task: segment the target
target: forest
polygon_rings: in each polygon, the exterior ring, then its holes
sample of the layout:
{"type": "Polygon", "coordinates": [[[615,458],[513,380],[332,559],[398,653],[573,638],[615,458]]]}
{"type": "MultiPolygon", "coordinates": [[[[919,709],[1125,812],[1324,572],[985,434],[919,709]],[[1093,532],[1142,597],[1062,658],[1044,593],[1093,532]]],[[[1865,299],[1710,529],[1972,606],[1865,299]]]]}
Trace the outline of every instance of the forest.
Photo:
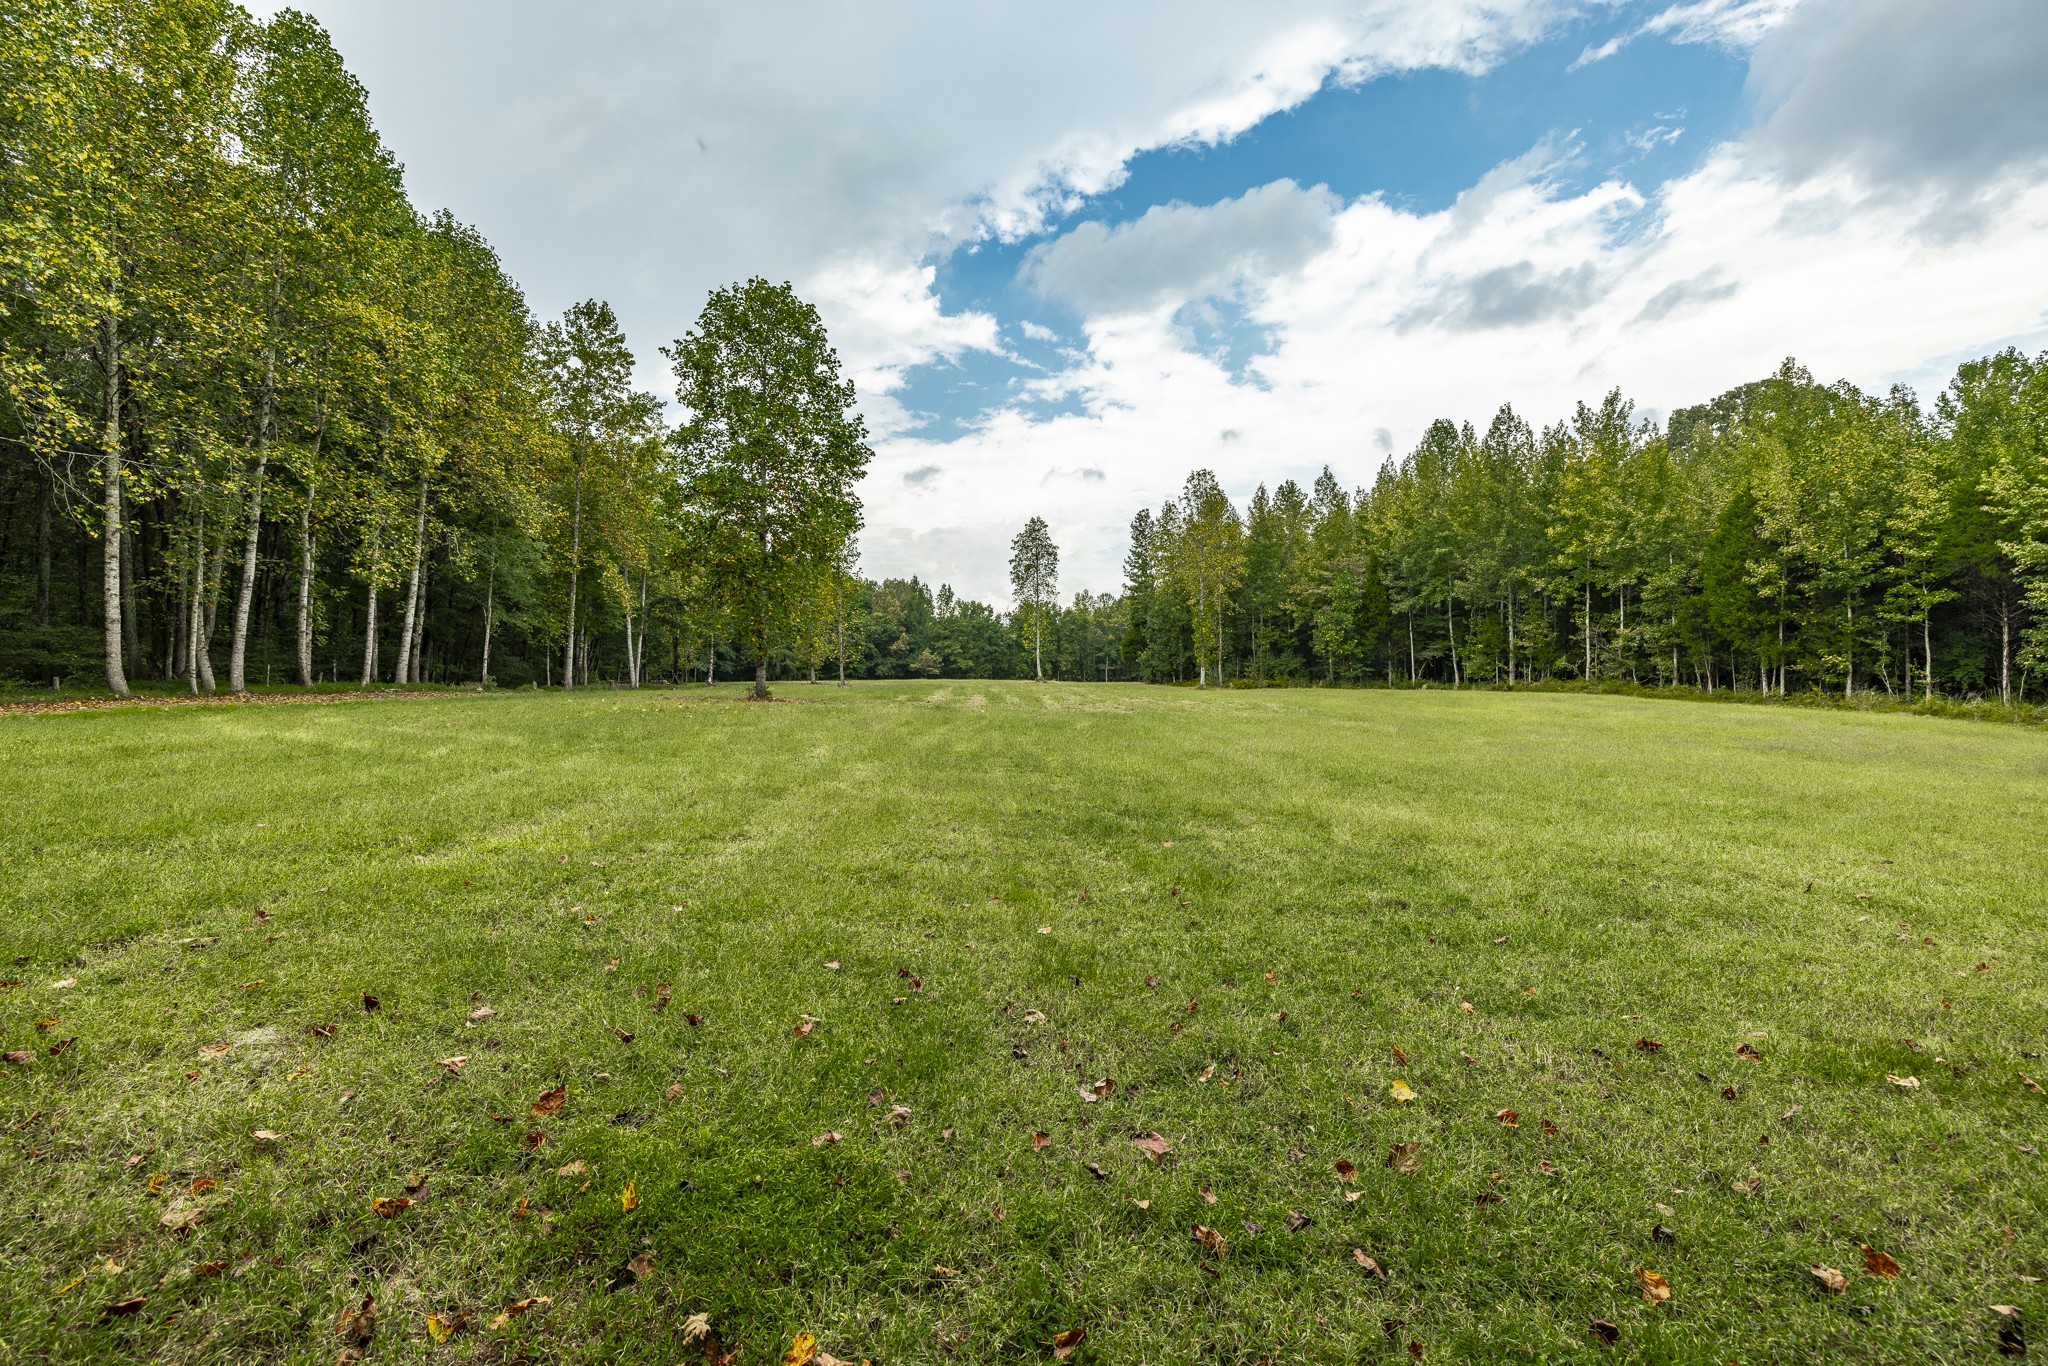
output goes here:
{"type": "Polygon", "coordinates": [[[1037,518],[1012,547],[1013,607],[961,599],[945,584],[860,577],[857,540],[867,437],[818,315],[785,287],[752,280],[715,293],[692,333],[670,345],[680,423],[630,382],[635,359],[610,307],[594,299],[541,322],[476,229],[413,204],[355,81],[316,22],[289,10],[264,23],[221,0],[8,1],[0,92],[0,680],[28,688],[95,680],[206,692],[276,685],[422,683],[569,686],[731,678],[1041,677],[1152,682],[1491,685],[1613,680],[1707,690],[2035,699],[2048,695],[2048,360],[2008,351],[1964,364],[1934,402],[1819,383],[1796,364],[1652,424],[1617,392],[1541,430],[1506,406],[1484,428],[1442,420],[1355,490],[1326,468],[1309,489],[1288,478],[1236,505],[1208,470],[1191,474],[1182,496],[1134,518],[1121,592],[1056,596],[1058,550],[1037,518]],[[766,336],[805,384],[780,397],[747,370],[766,336]]]}

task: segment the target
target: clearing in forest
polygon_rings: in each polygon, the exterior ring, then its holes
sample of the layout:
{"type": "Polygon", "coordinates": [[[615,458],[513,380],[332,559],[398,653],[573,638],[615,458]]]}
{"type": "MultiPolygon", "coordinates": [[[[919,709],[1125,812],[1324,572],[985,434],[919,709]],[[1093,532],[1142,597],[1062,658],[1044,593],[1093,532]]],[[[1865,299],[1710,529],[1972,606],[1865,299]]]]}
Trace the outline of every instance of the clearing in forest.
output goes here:
{"type": "Polygon", "coordinates": [[[742,704],[735,689],[514,695],[296,708],[197,708],[0,717],[0,1122],[0,1359],[54,1361],[373,1360],[774,1362],[810,1333],[821,1361],[1357,1362],[1361,1360],[1974,1361],[2048,1330],[2044,1160],[2048,747],[2039,733],[1915,718],[1549,695],[865,683],[848,690],[785,684],[786,705],[742,704]]]}

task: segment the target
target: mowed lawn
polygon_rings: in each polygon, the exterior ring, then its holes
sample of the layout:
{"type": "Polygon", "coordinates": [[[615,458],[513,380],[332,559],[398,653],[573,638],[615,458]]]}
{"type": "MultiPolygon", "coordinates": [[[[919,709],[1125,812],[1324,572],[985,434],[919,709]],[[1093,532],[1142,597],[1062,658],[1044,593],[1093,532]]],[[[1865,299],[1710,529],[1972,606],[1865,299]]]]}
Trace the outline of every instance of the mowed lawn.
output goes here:
{"type": "Polygon", "coordinates": [[[0,1071],[0,1361],[409,1361],[682,1363],[704,1359],[692,1315],[744,1366],[778,1362],[799,1332],[848,1362],[1015,1362],[1196,1363],[1426,1361],[1975,1362],[2048,1332],[2048,1101],[2026,1078],[2048,1079],[2048,735],[1978,723],[1605,698],[1432,692],[1226,691],[954,682],[784,687],[772,706],[725,688],[0,716],[0,1045],[31,1058],[0,1071]],[[371,1296],[375,1324],[335,1330],[371,1296]]]}

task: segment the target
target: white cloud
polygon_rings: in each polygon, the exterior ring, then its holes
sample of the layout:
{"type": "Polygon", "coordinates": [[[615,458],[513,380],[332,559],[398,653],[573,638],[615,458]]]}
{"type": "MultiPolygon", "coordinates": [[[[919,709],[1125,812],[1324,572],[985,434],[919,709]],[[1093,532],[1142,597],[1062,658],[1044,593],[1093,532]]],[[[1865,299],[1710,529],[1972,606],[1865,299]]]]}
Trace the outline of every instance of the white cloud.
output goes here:
{"type": "Polygon", "coordinates": [[[1802,0],[1695,0],[1666,8],[1633,29],[1622,32],[1601,45],[1588,47],[1573,64],[1573,70],[1611,57],[1637,38],[1654,35],[1680,44],[1708,44],[1741,50],[1753,49],[1789,17],[1802,0]]]}

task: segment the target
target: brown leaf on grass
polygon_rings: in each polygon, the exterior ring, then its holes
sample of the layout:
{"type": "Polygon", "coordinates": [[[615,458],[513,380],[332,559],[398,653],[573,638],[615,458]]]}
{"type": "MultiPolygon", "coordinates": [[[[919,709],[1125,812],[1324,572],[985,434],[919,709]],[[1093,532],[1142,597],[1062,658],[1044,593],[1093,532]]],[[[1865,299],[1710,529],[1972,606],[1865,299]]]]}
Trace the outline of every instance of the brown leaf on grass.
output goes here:
{"type": "Polygon", "coordinates": [[[800,1038],[808,1036],[816,1028],[816,1021],[807,1018],[798,1022],[793,1028],[794,1036],[800,1038]]]}
{"type": "Polygon", "coordinates": [[[1144,979],[1144,984],[1147,989],[1156,989],[1159,985],[1159,978],[1155,975],[1148,974],[1144,979]]]}
{"type": "Polygon", "coordinates": [[[570,1177],[588,1174],[590,1170],[588,1163],[582,1160],[575,1160],[556,1170],[557,1177],[570,1177]]]}
{"type": "Polygon", "coordinates": [[[1644,1037],[1639,1037],[1633,1046],[1640,1051],[1651,1052],[1660,1050],[1663,1046],[1660,1042],[1644,1037]]]}
{"type": "Polygon", "coordinates": [[[1885,1081],[1901,1089],[1910,1090],[1918,1090],[1921,1084],[1917,1077],[1886,1074],[1885,1081]]]}
{"type": "Polygon", "coordinates": [[[607,1026],[610,1030],[622,1044],[631,1044],[637,1038],[634,1033],[607,1026]]]}
{"type": "Polygon", "coordinates": [[[277,1142],[281,1140],[282,1135],[275,1131],[267,1129],[257,1129],[250,1132],[250,1137],[256,1142],[266,1144],[277,1142]]]}
{"type": "Polygon", "coordinates": [[[901,1128],[908,1124],[912,1116],[912,1110],[906,1105],[895,1105],[887,1112],[885,1119],[891,1126],[901,1128]]]}
{"type": "Polygon", "coordinates": [[[1201,1188],[1199,1192],[1200,1197],[1205,1205],[1215,1205],[1219,1199],[1213,1189],[1207,1188],[1201,1188]]]}
{"type": "Polygon", "coordinates": [[[560,1085],[552,1090],[542,1094],[530,1107],[534,1115],[544,1118],[554,1115],[561,1110],[566,1098],[566,1085],[560,1085]]]}
{"type": "Polygon", "coordinates": [[[374,1333],[376,1317],[376,1303],[373,1295],[367,1293],[359,1306],[345,1308],[334,1330],[335,1334],[351,1345],[360,1347],[368,1344],[374,1333]]]}
{"type": "Polygon", "coordinates": [[[701,1028],[704,1018],[700,1015],[692,1013],[686,1013],[684,1017],[686,1024],[692,1029],[701,1028]]]}
{"type": "Polygon", "coordinates": [[[701,1312],[690,1316],[685,1321],[680,1331],[681,1340],[686,1345],[692,1345],[709,1338],[711,1330],[708,1313],[701,1312]]]}
{"type": "Polygon", "coordinates": [[[815,1137],[811,1141],[812,1146],[817,1147],[833,1146],[842,1141],[843,1135],[836,1131],[828,1131],[815,1137]]]}
{"type": "MultiPolygon", "coordinates": [[[[505,1306],[504,1310],[491,1321],[489,1326],[494,1330],[503,1328],[514,1318],[520,1317],[540,1307],[553,1305],[551,1298],[542,1296],[524,1298],[505,1306]]],[[[684,1326],[684,1341],[688,1343],[697,1340],[689,1334],[692,1325],[704,1320],[704,1331],[708,1331],[708,1322],[702,1314],[687,1321],[684,1326]]],[[[702,1337],[701,1331],[697,1336],[702,1337]]]]}
{"type": "Polygon", "coordinates": [[[361,998],[362,1009],[366,1012],[374,1012],[380,1009],[381,1003],[378,997],[368,993],[364,993],[361,998]]]}
{"type": "Polygon", "coordinates": [[[647,1281],[653,1274],[655,1255],[653,1250],[647,1249],[640,1252],[628,1262],[625,1269],[633,1278],[635,1283],[647,1281]]]}
{"type": "Polygon", "coordinates": [[[1393,1045],[1390,1050],[1398,1064],[1404,1067],[1408,1065],[1409,1060],[1403,1049],[1397,1045],[1393,1045]]]}
{"type": "Polygon", "coordinates": [[[1899,1265],[1892,1257],[1867,1245],[1861,1245],[1864,1261],[1864,1268],[1867,1275],[1887,1279],[1896,1278],[1900,1273],[1899,1265]]]}
{"type": "Polygon", "coordinates": [[[1613,1346],[1618,1343],[1620,1335],[1619,1327],[1610,1321],[1596,1318],[1591,1321],[1589,1332],[1600,1340],[1603,1345],[1613,1346]]]}
{"type": "Polygon", "coordinates": [[[372,1200],[372,1210],[379,1218],[392,1219],[400,1215],[413,1203],[410,1198],[402,1197],[393,1198],[379,1197],[372,1200]]]}
{"type": "Polygon", "coordinates": [[[1118,1088],[1118,1082],[1113,1078],[1105,1076],[1096,1082],[1090,1089],[1096,1098],[1101,1099],[1106,1098],[1118,1088]]]}
{"type": "Polygon", "coordinates": [[[1298,1232],[1314,1224],[1314,1219],[1296,1210],[1289,1209],[1284,1220],[1289,1232],[1298,1232]]]}
{"type": "Polygon", "coordinates": [[[232,1046],[229,1042],[219,1041],[202,1046],[198,1051],[201,1057],[210,1057],[223,1055],[230,1051],[232,1046]]]}
{"type": "Polygon", "coordinates": [[[516,1219],[523,1219],[531,1215],[531,1199],[522,1197],[512,1213],[512,1217],[516,1219]]]}
{"type": "Polygon", "coordinates": [[[78,1042],[77,1036],[64,1039],[48,1048],[48,1054],[52,1057],[60,1056],[78,1042]]]}
{"type": "Polygon", "coordinates": [[[1042,1151],[1049,1146],[1051,1141],[1048,1135],[1042,1131],[1033,1132],[1031,1143],[1034,1151],[1042,1151]]]}
{"type": "Polygon", "coordinates": [[[1760,1064],[1763,1060],[1761,1053],[1751,1044],[1745,1042],[1737,1046],[1735,1050],[1736,1055],[1745,1061],[1754,1064],[1760,1064]]]}
{"type": "Polygon", "coordinates": [[[1413,1173],[1419,1170],[1420,1162],[1419,1153],[1421,1145],[1419,1141],[1394,1144],[1389,1147],[1386,1162],[1388,1168],[1404,1173],[1413,1173]]]}
{"type": "Polygon", "coordinates": [[[425,1199],[423,1193],[428,1182],[427,1176],[423,1172],[415,1171],[408,1177],[404,1188],[407,1195],[417,1201],[425,1199]]]}
{"type": "Polygon", "coordinates": [[[1366,1271],[1382,1280],[1387,1280],[1387,1274],[1377,1260],[1360,1248],[1352,1248],[1351,1257],[1354,1262],[1366,1271]]]}
{"type": "Polygon", "coordinates": [[[40,1032],[46,1032],[51,1028],[62,1022],[64,1017],[58,1016],[48,1018],[34,1022],[34,1028],[40,1032]]]}
{"type": "Polygon", "coordinates": [[[550,1141],[547,1133],[543,1131],[532,1131],[522,1137],[519,1145],[522,1151],[530,1153],[538,1151],[550,1141]]]}
{"type": "Polygon", "coordinates": [[[1539,1172],[1546,1176],[1555,1176],[1557,1173],[1557,1168],[1548,1159],[1543,1160],[1539,1160],[1538,1167],[1539,1172]]]}
{"type": "Polygon", "coordinates": [[[2048,1094],[2041,1085],[2022,1073],[2019,1079],[2023,1087],[2030,1092],[2037,1095],[2048,1094]]]}
{"type": "Polygon", "coordinates": [[[1079,1327],[1056,1334],[1051,1341],[1054,1359],[1060,1361],[1068,1361],[1085,1341],[1088,1335],[1086,1327],[1079,1327]]]}
{"type": "Polygon", "coordinates": [[[1347,1182],[1353,1179],[1356,1173],[1356,1166],[1349,1159],[1338,1159],[1334,1165],[1334,1169],[1340,1180],[1347,1182]]]}
{"type": "Polygon", "coordinates": [[[136,1297],[115,1302],[103,1307],[100,1318],[121,1317],[131,1317],[140,1313],[149,1301],[144,1297],[136,1297]]]}
{"type": "Polygon", "coordinates": [[[1636,1275],[1642,1290],[1643,1301],[1646,1305],[1655,1306],[1670,1300],[1671,1291],[1667,1280],[1659,1273],[1645,1269],[1639,1269],[1636,1275]]]}
{"type": "Polygon", "coordinates": [[[1420,1361],[1424,1359],[1425,1350],[1420,1341],[1412,1340],[1408,1344],[1406,1350],[1413,1360],[1420,1361]]]}
{"type": "Polygon", "coordinates": [[[1476,1013],[1475,1007],[1468,1001],[1459,1001],[1459,1007],[1460,1011],[1468,1015],[1472,1015],[1476,1013]]]}
{"type": "Polygon", "coordinates": [[[1511,1109],[1503,1109],[1496,1112],[1496,1119],[1503,1127],[1512,1128],[1519,1128],[1519,1113],[1511,1109]]]}
{"type": "Polygon", "coordinates": [[[2027,1349],[2023,1334],[2016,1324],[2004,1324],[1997,1329],[1996,1336],[1997,1349],[2000,1355],[2011,1356],[2026,1356],[2027,1349]]]}
{"type": "Polygon", "coordinates": [[[1084,1165],[1086,1170],[1099,1181],[1109,1181],[1109,1176],[1097,1163],[1089,1162],[1084,1165]]]}
{"type": "Polygon", "coordinates": [[[444,1344],[459,1333],[466,1331],[474,1325],[476,1315],[472,1311],[465,1310],[445,1315],[437,1313],[428,1315],[426,1326],[430,1337],[438,1344],[444,1344]]]}
{"type": "Polygon", "coordinates": [[[467,1055],[458,1055],[439,1060],[439,1065],[445,1069],[452,1075],[460,1076],[469,1059],[467,1055]]]}
{"type": "Polygon", "coordinates": [[[1210,1063],[1195,1079],[1197,1083],[1205,1083],[1212,1079],[1216,1070],[1216,1066],[1210,1063]]]}
{"type": "Polygon", "coordinates": [[[315,1025],[310,1027],[310,1031],[315,1037],[324,1038],[330,1038],[335,1036],[338,1026],[331,1024],[315,1025]]]}
{"type": "Polygon", "coordinates": [[[1133,1145],[1143,1152],[1154,1162],[1159,1162],[1172,1147],[1171,1142],[1153,1131],[1140,1131],[1132,1137],[1133,1145]]]}
{"type": "Polygon", "coordinates": [[[207,1178],[199,1178],[191,1182],[188,1188],[188,1193],[195,1196],[204,1194],[219,1187],[221,1183],[217,1179],[207,1178]]]}
{"type": "Polygon", "coordinates": [[[1727,1100],[1734,1100],[1738,1098],[1739,1092],[1734,1086],[1724,1086],[1721,1091],[1722,1097],[1727,1100]]]}
{"type": "Polygon", "coordinates": [[[1227,1255],[1227,1241],[1219,1232],[1197,1222],[1191,1229],[1191,1235],[1201,1248],[1220,1258],[1227,1255]]]}
{"type": "Polygon", "coordinates": [[[1811,1275],[1829,1293],[1840,1294],[1845,1293],[1848,1284],[1846,1275],[1842,1271],[1825,1265],[1816,1264],[1809,1267],[1811,1275]]]}
{"type": "Polygon", "coordinates": [[[1547,1119],[1541,1122],[1541,1131],[1547,1137],[1558,1137],[1561,1133],[1559,1126],[1547,1119]]]}
{"type": "Polygon", "coordinates": [[[34,1061],[35,1055],[32,1050],[14,1050],[1,1055],[7,1063],[18,1065],[27,1065],[34,1061]]]}

